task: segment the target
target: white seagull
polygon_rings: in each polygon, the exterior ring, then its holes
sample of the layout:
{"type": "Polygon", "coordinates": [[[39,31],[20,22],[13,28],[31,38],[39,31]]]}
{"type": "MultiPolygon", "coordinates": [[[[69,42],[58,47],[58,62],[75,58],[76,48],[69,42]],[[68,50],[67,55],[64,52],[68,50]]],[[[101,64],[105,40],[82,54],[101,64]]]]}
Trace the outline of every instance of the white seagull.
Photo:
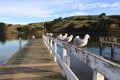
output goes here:
{"type": "Polygon", "coordinates": [[[61,40],[63,40],[68,37],[66,36],[69,34],[65,33],[65,35],[58,38],[61,40]]]}
{"type": "Polygon", "coordinates": [[[48,33],[45,35],[50,36],[51,36],[52,38],[53,34],[54,33],[48,33]]]}
{"type": "Polygon", "coordinates": [[[71,36],[65,38],[63,41],[67,42],[71,42],[73,38],[73,35],[69,35],[71,36]]]}
{"type": "Polygon", "coordinates": [[[62,34],[59,34],[57,38],[60,39],[62,36],[62,34]]]}
{"type": "Polygon", "coordinates": [[[90,37],[87,33],[82,40],[81,38],[80,40],[79,36],[77,36],[74,38],[73,45],[77,47],[81,47],[85,46],[88,42],[88,40],[90,37]]]}

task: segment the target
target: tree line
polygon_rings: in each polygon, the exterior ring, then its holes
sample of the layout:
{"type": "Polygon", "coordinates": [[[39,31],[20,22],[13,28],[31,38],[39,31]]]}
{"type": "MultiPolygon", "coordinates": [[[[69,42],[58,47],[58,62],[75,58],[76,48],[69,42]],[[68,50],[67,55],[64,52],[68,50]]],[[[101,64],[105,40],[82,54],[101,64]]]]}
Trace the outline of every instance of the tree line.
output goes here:
{"type": "Polygon", "coordinates": [[[0,33],[4,33],[6,30],[6,24],[2,22],[0,22],[0,33]]]}
{"type": "Polygon", "coordinates": [[[108,16],[104,13],[99,14],[101,15],[95,15],[89,16],[91,15],[85,16],[74,16],[62,19],[61,17],[53,20],[53,21],[45,23],[45,27],[49,33],[49,31],[52,32],[100,32],[98,33],[103,32],[109,32],[109,31],[114,29],[118,30],[120,27],[120,15],[112,15],[108,16]]]}

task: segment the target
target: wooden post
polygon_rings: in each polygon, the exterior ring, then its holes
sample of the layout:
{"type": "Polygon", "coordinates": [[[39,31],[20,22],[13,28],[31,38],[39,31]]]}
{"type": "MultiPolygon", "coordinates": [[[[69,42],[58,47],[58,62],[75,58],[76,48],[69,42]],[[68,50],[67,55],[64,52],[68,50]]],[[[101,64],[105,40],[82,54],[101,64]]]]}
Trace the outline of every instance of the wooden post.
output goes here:
{"type": "Polygon", "coordinates": [[[98,72],[97,73],[97,80],[104,80],[105,79],[103,75],[98,72]]]}
{"type": "Polygon", "coordinates": [[[93,80],[105,80],[104,76],[95,70],[93,70],[93,80]]]}
{"type": "MultiPolygon", "coordinates": [[[[54,44],[54,51],[57,52],[57,45],[55,41],[54,44]]],[[[57,61],[55,55],[54,58],[55,63],[57,61]]]]}
{"type": "MultiPolygon", "coordinates": [[[[49,38],[47,38],[47,44],[51,43],[49,42],[49,38]]],[[[49,50],[49,46],[47,46],[48,48],[49,50]]]]}
{"type": "MultiPolygon", "coordinates": [[[[50,40],[50,46],[52,49],[52,40],[50,40]]],[[[52,54],[52,50],[50,50],[50,54],[52,54]]]]}
{"type": "Polygon", "coordinates": [[[62,57],[64,62],[70,67],[70,57],[71,56],[67,55],[67,50],[63,48],[63,56],[62,57]]]}
{"type": "Polygon", "coordinates": [[[65,63],[66,63],[66,62],[67,50],[63,48],[62,58],[65,63]]]}
{"type": "Polygon", "coordinates": [[[70,56],[68,54],[66,57],[66,63],[70,68],[70,56]]]}
{"type": "Polygon", "coordinates": [[[102,43],[103,39],[102,37],[99,38],[100,42],[100,56],[102,56],[102,51],[103,41],[102,43]]]}
{"type": "Polygon", "coordinates": [[[114,60],[114,56],[115,48],[115,44],[111,44],[111,60],[115,61],[114,60]]]}
{"type": "Polygon", "coordinates": [[[63,57],[62,55],[63,59],[64,61],[64,58],[67,54],[67,50],[63,48],[63,57]]]}
{"type": "Polygon", "coordinates": [[[103,44],[104,43],[100,42],[100,56],[102,56],[102,50],[103,44]]]}
{"type": "Polygon", "coordinates": [[[97,71],[95,70],[93,70],[93,80],[97,80],[97,71]]]}
{"type": "Polygon", "coordinates": [[[45,41],[45,45],[47,46],[47,37],[45,36],[43,37],[45,41]]]}
{"type": "Polygon", "coordinates": [[[21,49],[21,41],[22,41],[21,37],[19,37],[19,49],[21,49]]]}

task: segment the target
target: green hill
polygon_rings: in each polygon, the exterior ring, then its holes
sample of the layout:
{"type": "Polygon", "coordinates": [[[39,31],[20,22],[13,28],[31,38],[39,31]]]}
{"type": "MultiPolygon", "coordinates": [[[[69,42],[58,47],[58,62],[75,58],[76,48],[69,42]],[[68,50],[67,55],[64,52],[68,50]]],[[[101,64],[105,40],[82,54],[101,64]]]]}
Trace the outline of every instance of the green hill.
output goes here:
{"type": "Polygon", "coordinates": [[[118,30],[120,27],[120,15],[108,15],[108,16],[104,13],[103,13],[99,15],[95,15],[81,16],[73,16],[65,18],[62,19],[61,17],[53,20],[54,21],[48,22],[45,23],[45,28],[46,28],[48,32],[100,32],[98,33],[103,32],[108,32],[112,30],[118,30]]]}
{"type": "MultiPolygon", "coordinates": [[[[49,32],[65,32],[69,33],[70,32],[77,33],[92,32],[97,33],[95,32],[99,33],[110,32],[112,32],[110,33],[117,32],[115,33],[120,32],[120,15],[107,15],[104,13],[103,13],[99,15],[92,15],[78,16],[74,16],[63,18],[59,17],[59,18],[52,20],[54,21],[42,22],[30,23],[26,25],[22,25],[18,24],[19,25],[14,25],[10,24],[4,27],[2,27],[0,28],[1,32],[3,32],[3,31],[7,33],[17,33],[21,32],[32,33],[36,31],[40,33],[43,28],[46,28],[46,31],[49,32]],[[7,31],[6,29],[7,27],[7,31]]],[[[2,23],[1,23],[1,27],[4,24],[2,23]]]]}

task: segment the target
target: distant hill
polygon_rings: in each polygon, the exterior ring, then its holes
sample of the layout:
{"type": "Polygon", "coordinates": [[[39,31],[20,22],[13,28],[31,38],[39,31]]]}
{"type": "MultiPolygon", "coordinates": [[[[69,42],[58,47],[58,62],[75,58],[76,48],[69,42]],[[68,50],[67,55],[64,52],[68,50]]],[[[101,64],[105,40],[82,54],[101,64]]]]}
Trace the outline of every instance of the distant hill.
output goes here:
{"type": "MultiPolygon", "coordinates": [[[[26,25],[19,25],[21,24],[16,25],[8,24],[4,27],[5,29],[1,30],[3,29],[0,29],[3,33],[3,30],[4,30],[5,33],[14,33],[25,32],[29,33],[37,31],[41,31],[44,28],[46,28],[46,31],[49,32],[71,32],[76,33],[93,32],[101,33],[106,32],[113,32],[111,33],[115,32],[117,32],[115,33],[120,32],[120,15],[107,15],[104,13],[103,13],[99,15],[93,15],[73,16],[64,18],[58,17],[60,18],[55,19],[52,21],[44,22],[44,25],[43,22],[30,23],[26,25]]],[[[0,27],[1,28],[3,28],[3,27],[0,27]]],[[[2,24],[3,26],[3,23],[2,24]]]]}
{"type": "Polygon", "coordinates": [[[39,30],[43,28],[43,23],[41,22],[34,23],[30,23],[26,25],[16,24],[9,24],[1,22],[0,25],[0,32],[3,33],[7,33],[7,34],[11,33],[14,34],[12,33],[16,34],[17,32],[17,34],[23,32],[35,30],[39,30]]]}
{"type": "Polygon", "coordinates": [[[48,22],[45,23],[45,28],[46,28],[48,32],[100,32],[98,33],[103,32],[108,32],[112,30],[118,30],[120,27],[120,15],[108,15],[108,16],[104,13],[103,13],[99,15],[95,15],[79,16],[73,16],[65,18],[62,19],[61,17],[53,20],[54,21],[48,22]]]}

